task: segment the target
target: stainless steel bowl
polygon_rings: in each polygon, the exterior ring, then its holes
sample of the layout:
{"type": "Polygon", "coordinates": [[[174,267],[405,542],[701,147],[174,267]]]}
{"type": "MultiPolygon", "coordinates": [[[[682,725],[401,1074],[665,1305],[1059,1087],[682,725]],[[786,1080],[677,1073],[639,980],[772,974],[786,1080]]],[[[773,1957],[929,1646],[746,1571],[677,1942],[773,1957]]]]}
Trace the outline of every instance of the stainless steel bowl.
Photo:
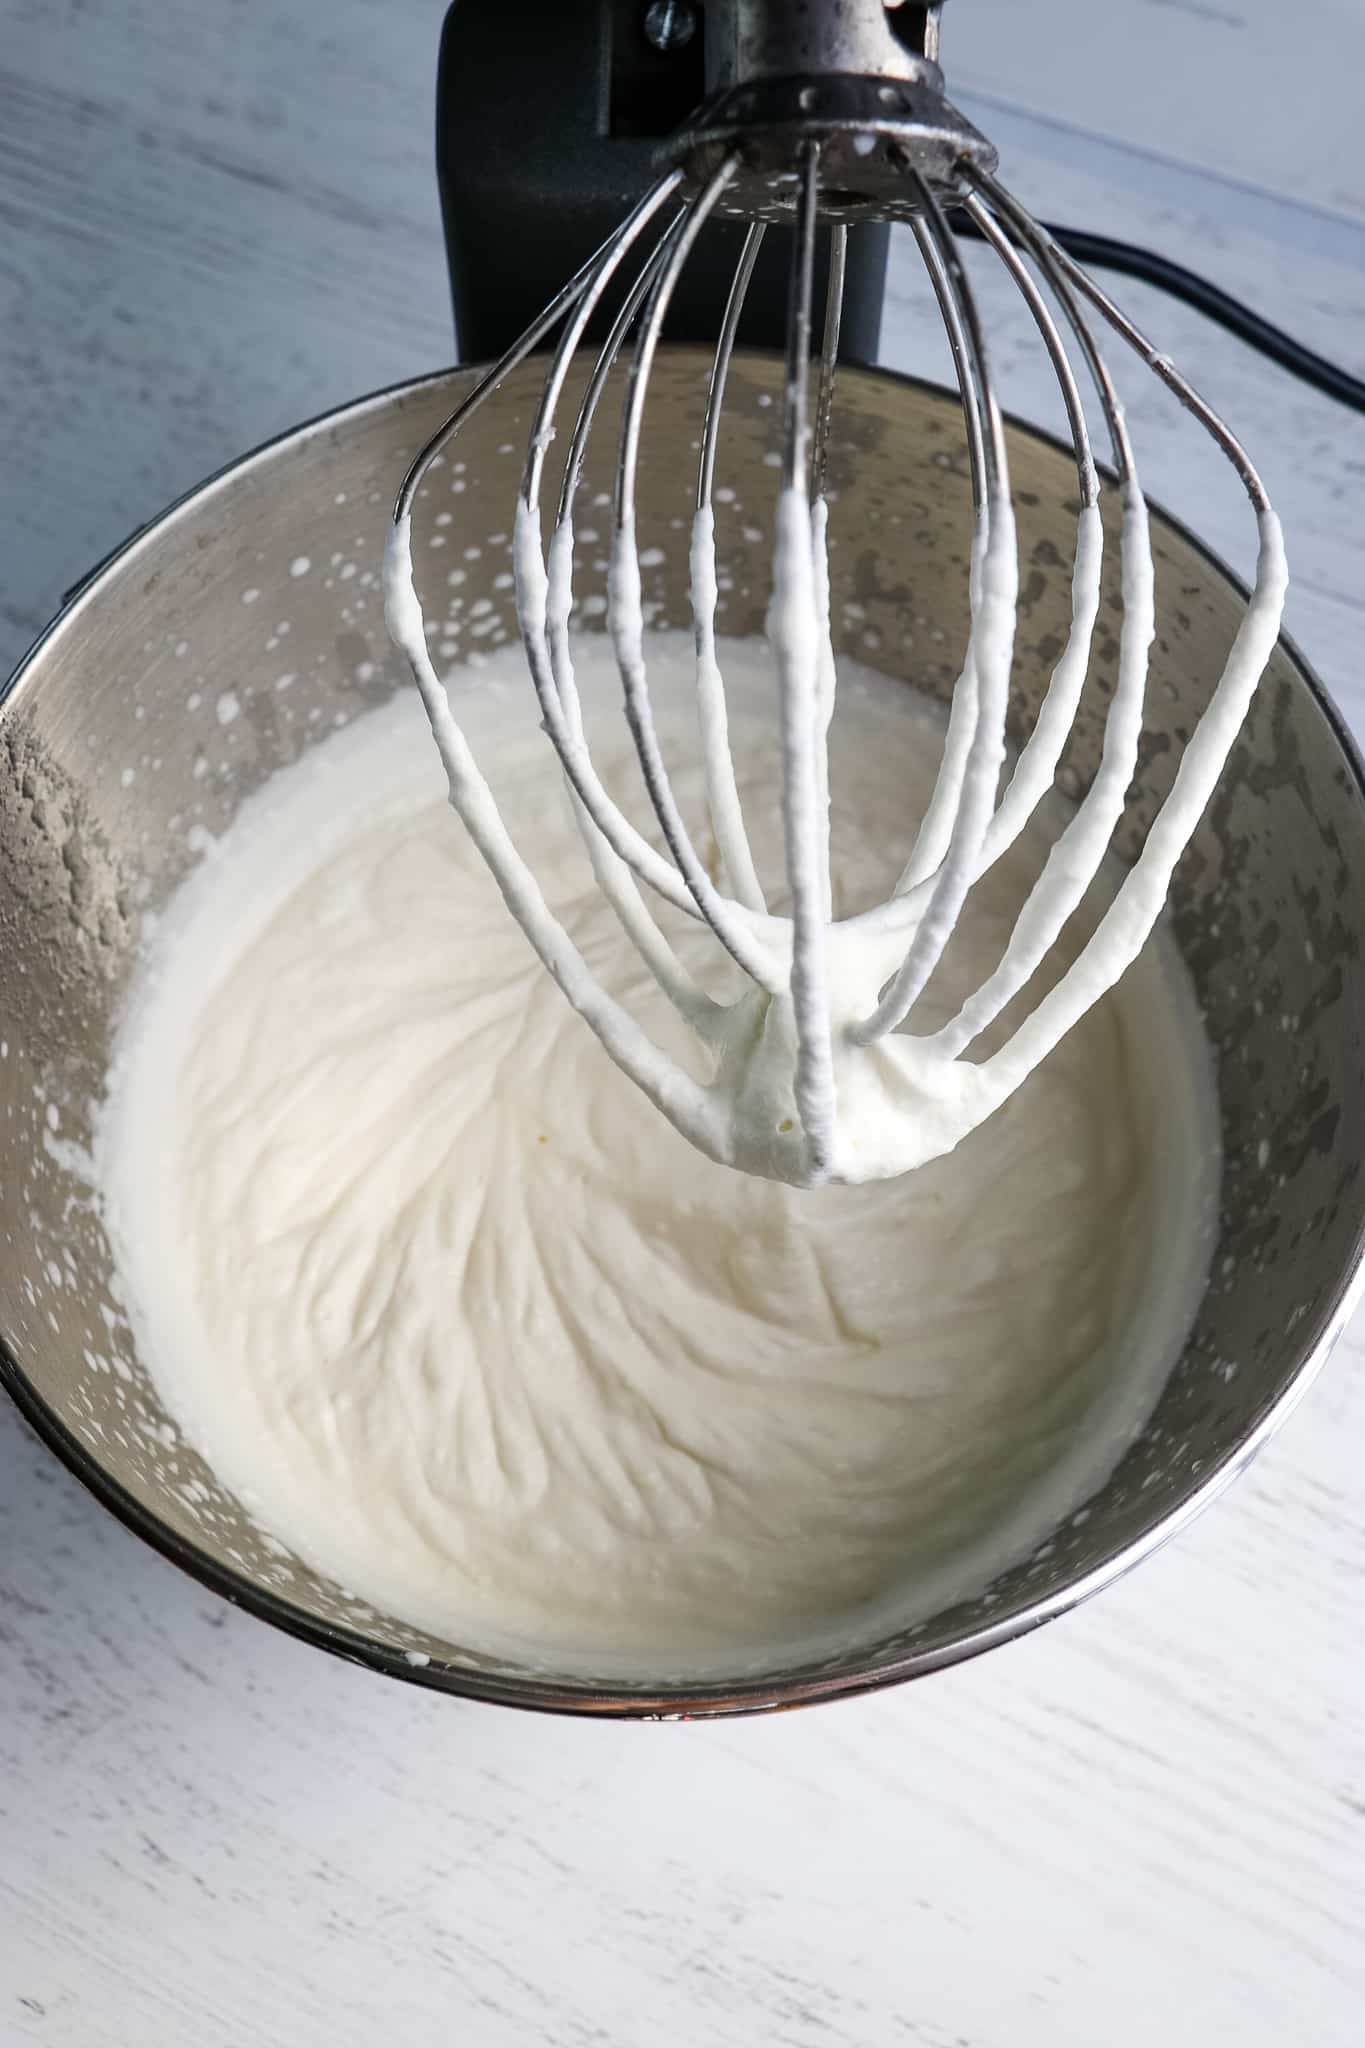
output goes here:
{"type": "MultiPolygon", "coordinates": [[[[1176,881],[1174,921],[1218,1051],[1225,1166],[1220,1238],[1198,1324],[1149,1424],[1107,1484],[1030,1559],[969,1600],[901,1634],[771,1676],[691,1686],[591,1685],[548,1671],[511,1668],[367,1609],[262,1536],[175,1431],[135,1357],[106,1364],[120,1328],[107,1248],[78,1160],[143,916],[161,904],[194,859],[194,826],[217,832],[260,781],[346,718],[407,685],[384,635],[377,575],[390,496],[406,459],[469,382],[460,372],[361,401],[258,451],[181,502],[102,570],[42,637],[0,703],[0,1377],[43,1438],[118,1516],[210,1587],[319,1646],[410,1681],[505,1703],[598,1714],[689,1716],[791,1705],[894,1682],[964,1658],[1037,1625],[1112,1580],[1176,1530],[1245,1464],[1302,1391],[1342,1326],[1361,1280],[1365,1111],[1365,814],[1361,762],[1314,678],[1288,645],[1278,648],[1240,744],[1176,881]]],[[[965,632],[968,489],[955,405],[941,392],[881,373],[841,377],[834,591],[838,637],[864,660],[946,695],[956,674],[965,632]]],[[[507,539],[536,372],[533,366],[471,424],[418,510],[422,591],[445,651],[483,649],[512,634],[507,539]]],[[[1160,618],[1142,768],[1126,826],[1130,846],[1164,792],[1238,620],[1243,592],[1186,532],[1156,517],[1160,618]]],[[[1021,523],[1023,598],[1014,716],[1025,726],[1068,626],[1073,470],[1049,440],[1015,427],[1011,451],[1021,523]]],[[[685,476],[700,426],[706,360],[689,349],[660,361],[641,471],[641,531],[659,623],[686,623],[685,476]]],[[[727,420],[722,541],[735,577],[722,602],[722,630],[757,631],[767,597],[767,547],[752,535],[773,495],[774,363],[737,360],[727,420]]],[[[1092,701],[1064,766],[1075,790],[1094,772],[1102,712],[1092,701]]],[[[1110,590],[1099,633],[1099,681],[1113,679],[1117,595],[1110,590]]]]}

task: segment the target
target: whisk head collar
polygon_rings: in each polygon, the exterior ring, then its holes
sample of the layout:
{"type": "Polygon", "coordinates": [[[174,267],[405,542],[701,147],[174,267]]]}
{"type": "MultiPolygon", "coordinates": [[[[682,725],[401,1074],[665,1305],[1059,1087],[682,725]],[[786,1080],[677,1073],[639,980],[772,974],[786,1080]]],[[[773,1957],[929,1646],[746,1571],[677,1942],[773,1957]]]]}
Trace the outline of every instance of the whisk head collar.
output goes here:
{"type": "Polygon", "coordinates": [[[766,78],[737,85],[709,104],[664,148],[663,162],[682,168],[688,190],[700,192],[725,160],[733,161],[733,173],[717,211],[726,215],[779,224],[794,224],[800,210],[802,161],[811,145],[821,153],[820,214],[825,221],[908,220],[923,210],[908,174],[912,168],[950,204],[965,191],[964,169],[971,164],[988,173],[998,167],[996,148],[944,97],[939,66],[921,59],[916,75],[895,79],[843,74],[766,78]]]}

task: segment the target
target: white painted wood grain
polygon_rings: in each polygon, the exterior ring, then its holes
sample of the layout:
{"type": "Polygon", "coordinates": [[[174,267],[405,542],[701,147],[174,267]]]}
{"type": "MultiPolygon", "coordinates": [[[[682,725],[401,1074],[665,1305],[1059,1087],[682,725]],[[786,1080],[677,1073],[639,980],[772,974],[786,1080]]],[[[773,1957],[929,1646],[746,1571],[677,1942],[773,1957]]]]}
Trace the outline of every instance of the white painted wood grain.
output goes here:
{"type": "Polygon", "coordinates": [[[945,55],[955,83],[1027,111],[1039,126],[1128,144],[1151,165],[1189,166],[1267,197],[1298,199],[1309,213],[1338,214],[1365,225],[1365,194],[1359,136],[1358,87],[1365,68],[1365,13],[1355,0],[1310,0],[1288,9],[1259,0],[1125,0],[1098,9],[1094,0],[1049,0],[1035,8],[952,0],[944,16],[945,55]]]}
{"type": "MultiPolygon", "coordinates": [[[[1360,1633],[1365,1557],[1365,1327],[1358,1325],[1305,1405],[1230,1498],[1116,1591],[1025,1642],[896,1695],[758,1723],[679,1729],[591,1728],[454,1705],[328,1662],[208,1598],[119,1529],[0,1411],[0,2041],[77,2048],[365,2048],[393,2036],[494,2048],[816,2047],[1035,2048],[1358,2048],[1365,2005],[1365,1694],[1360,1633]]],[[[221,0],[0,0],[0,660],[16,653],[78,571],[207,470],[300,416],[443,360],[450,346],[428,137],[438,0],[221,0]]],[[[1153,240],[1365,369],[1365,248],[1356,90],[1365,65],[1365,14],[1350,0],[1270,0],[954,1],[949,26],[966,103],[1001,141],[1013,183],[1043,212],[1153,240]],[[1314,85],[1297,106],[1283,86],[1289,33],[1314,85]]],[[[1130,289],[1125,295],[1247,433],[1285,510],[1296,571],[1295,629],[1365,732],[1360,661],[1365,425],[1285,382],[1182,311],[1130,289]]],[[[1165,400],[1129,391],[1149,485],[1238,561],[1247,559],[1245,515],[1165,400]]],[[[898,252],[885,355],[905,367],[934,360],[908,252],[898,252]]],[[[1028,413],[1045,404],[1036,357],[1015,309],[991,293],[1010,403],[1028,413]]]]}

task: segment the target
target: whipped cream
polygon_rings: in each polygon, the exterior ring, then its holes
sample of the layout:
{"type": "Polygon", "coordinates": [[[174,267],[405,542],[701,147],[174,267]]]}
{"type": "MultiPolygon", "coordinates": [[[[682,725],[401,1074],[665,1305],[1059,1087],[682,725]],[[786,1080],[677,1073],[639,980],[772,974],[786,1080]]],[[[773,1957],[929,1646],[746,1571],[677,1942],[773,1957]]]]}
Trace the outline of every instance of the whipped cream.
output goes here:
{"type": "Polygon", "coordinates": [[[518,618],[543,721],[563,757],[583,835],[625,931],[708,1057],[692,1072],[603,987],[548,907],[500,813],[432,666],[412,574],[410,518],[395,521],[385,558],[386,619],[416,678],[457,809],[538,956],[624,1072],[701,1152],[748,1172],[805,1186],[892,1177],[943,1155],[996,1110],[1138,957],[1163,908],[1174,869],[1208,803],[1278,634],[1287,578],[1279,521],[1267,505],[1260,515],[1256,586],[1212,697],[1183,752],[1173,785],[1106,917],[1043,998],[1038,974],[1101,868],[1137,764],[1149,648],[1155,633],[1154,574],[1145,501],[1134,475],[1124,487],[1121,551],[1124,610],[1118,674],[1097,775],[1001,946],[953,1017],[927,1032],[922,998],[973,888],[1007,849],[1049,787],[1083,686],[1100,592],[1103,530],[1095,507],[1081,509],[1073,582],[1073,626],[1032,736],[998,805],[1015,622],[1017,551],[1009,493],[1001,487],[984,502],[973,551],[969,640],[940,767],[910,859],[893,890],[835,916],[830,894],[829,732],[836,704],[824,504],[789,486],[777,499],[769,629],[774,687],[773,746],[780,750],[786,916],[768,910],[735,800],[720,663],[716,660],[714,532],[709,505],[696,515],[691,552],[696,641],[695,691],[710,829],[720,854],[716,881],[695,852],[653,728],[638,554],[631,519],[623,514],[613,540],[607,612],[627,717],[667,851],[643,836],[605,786],[582,728],[571,647],[573,526],[561,516],[545,557],[538,508],[518,500],[514,541],[518,618]],[[636,879],[667,905],[705,923],[748,980],[725,1004],[704,1004],[650,911],[636,879]],[[970,1055],[983,1030],[1027,988],[1032,1010],[985,1058],[970,1055]]]}
{"type": "MultiPolygon", "coordinates": [[[[640,900],[608,849],[583,839],[554,757],[529,710],[519,648],[429,701],[467,821],[572,1001],[620,1034],[613,1066],[537,964],[468,837],[455,823],[421,709],[408,694],[325,741],[251,799],[160,920],[122,1028],[96,1148],[103,1205],[138,1346],[169,1408],[228,1485],[276,1538],[382,1610],[470,1648],[580,1674],[659,1679],[756,1671],[927,1615],[1028,1553],[1101,1484],[1144,1419],[1185,1339],[1203,1284],[1218,1163],[1207,1057],[1183,967],[1162,934],[983,1128],[916,1173],[878,1184],[805,1190],[717,1166],[644,1106],[634,1083],[655,1049],[704,1098],[713,1054],[692,1025],[750,1001],[750,1067],[762,1067],[780,1006],[761,1014],[746,978],[699,923],[665,902],[648,924],[666,943],[651,960],[621,941],[640,900]]],[[[887,896],[932,788],[944,720],[904,686],[846,663],[830,745],[837,806],[830,883],[833,910],[887,896]]],[[[1067,815],[1055,798],[983,877],[922,998],[926,1028],[946,1026],[995,965],[1067,815]]],[[[760,644],[719,644],[728,687],[728,747],[755,871],[780,874],[783,832],[769,654],[760,644]]],[[[708,871],[722,871],[698,748],[692,642],[661,635],[650,672],[659,736],[708,871]]],[[[619,675],[604,637],[575,642],[576,701],[605,793],[622,812],[639,805],[639,771],[619,714],[619,675]]],[[[871,1071],[868,1124],[896,1080],[882,1044],[839,1082],[856,1112],[857,1072],[871,1071]]],[[[1087,944],[1084,912],[1043,968],[1044,989],[1087,944]]],[[[781,897],[751,927],[782,965],[781,897]]],[[[789,1061],[765,1114],[795,1116],[789,1061]]],[[[1011,1026],[1002,1015],[977,1048],[989,1059],[1011,1026]]]]}

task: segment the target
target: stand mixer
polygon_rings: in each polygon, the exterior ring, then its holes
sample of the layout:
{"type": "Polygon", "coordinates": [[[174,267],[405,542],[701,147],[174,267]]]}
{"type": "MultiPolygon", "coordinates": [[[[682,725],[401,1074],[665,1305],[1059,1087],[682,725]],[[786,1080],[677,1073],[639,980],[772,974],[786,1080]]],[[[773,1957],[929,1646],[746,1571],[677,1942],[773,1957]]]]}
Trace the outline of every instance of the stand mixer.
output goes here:
{"type": "MultiPolygon", "coordinates": [[[[895,1175],[942,1155],[1000,1105],[1138,955],[1163,907],[1174,868],[1211,796],[1278,633],[1287,576],[1278,520],[1243,446],[1176,368],[995,178],[996,151],[943,95],[938,6],[851,4],[789,8],[759,0],[711,0],[702,32],[706,98],[661,147],[662,173],[420,451],[399,490],[387,570],[388,622],[416,677],[447,771],[451,799],[541,959],[617,1063],[681,1132],[713,1159],[802,1186],[895,1175]],[[935,789],[892,897],[835,918],[830,876],[828,737],[838,681],[829,614],[827,466],[853,227],[907,222],[927,270],[955,362],[973,492],[971,628],[935,789]],[[590,974],[509,838],[432,664],[412,579],[411,513],[422,479],[476,411],[558,325],[560,329],[531,429],[514,520],[518,620],[541,721],[558,757],[598,879],[644,964],[710,1057],[701,1081],[660,1051],[590,974]],[[1157,626],[1148,514],[1122,406],[1090,317],[1092,308],[1179,399],[1233,467],[1256,515],[1259,539],[1255,587],[1205,715],[1193,732],[1168,799],[1094,937],[1003,1046],[978,1061],[968,1056],[981,1031],[1027,987],[1099,874],[1139,757],[1148,656],[1157,626]],[[784,380],[769,627],[782,757],[786,916],[772,915],[748,845],[727,746],[724,683],[717,650],[714,485],[731,357],[771,226],[788,229],[784,380]],[[652,366],[689,263],[713,220],[745,224],[718,318],[697,472],[691,551],[699,734],[718,872],[714,878],[677,805],[651,713],[636,524],[639,455],[652,366]],[[1071,632],[1002,797],[1019,568],[1005,438],[983,322],[947,216],[957,207],[1022,292],[1059,386],[1072,444],[1078,499],[1071,632]],[[942,1029],[915,1034],[912,1014],[956,928],[971,886],[1008,849],[1052,786],[1086,682],[1103,572],[1100,478],[1065,329],[1094,388],[1107,434],[1120,506],[1124,621],[1100,768],[1026,905],[997,968],[942,1029]],[[574,510],[601,398],[629,350],[615,478],[607,616],[622,680],[624,710],[664,853],[606,795],[585,738],[572,669],[574,510]],[[735,1001],[715,1002],[685,970],[651,914],[641,887],[706,925],[751,986],[735,1001]],[[577,348],[606,330],[568,433],[547,555],[542,534],[542,495],[577,348]],[[816,344],[817,256],[823,247],[824,311],[816,344]]],[[[696,16],[680,6],[650,9],[643,37],[667,50],[696,16]]],[[[876,285],[879,246],[856,252],[855,304],[861,329],[876,285]]],[[[714,301],[716,248],[709,248],[700,301],[714,301]]],[[[630,32],[620,8],[609,15],[614,37],[630,32]]]]}

